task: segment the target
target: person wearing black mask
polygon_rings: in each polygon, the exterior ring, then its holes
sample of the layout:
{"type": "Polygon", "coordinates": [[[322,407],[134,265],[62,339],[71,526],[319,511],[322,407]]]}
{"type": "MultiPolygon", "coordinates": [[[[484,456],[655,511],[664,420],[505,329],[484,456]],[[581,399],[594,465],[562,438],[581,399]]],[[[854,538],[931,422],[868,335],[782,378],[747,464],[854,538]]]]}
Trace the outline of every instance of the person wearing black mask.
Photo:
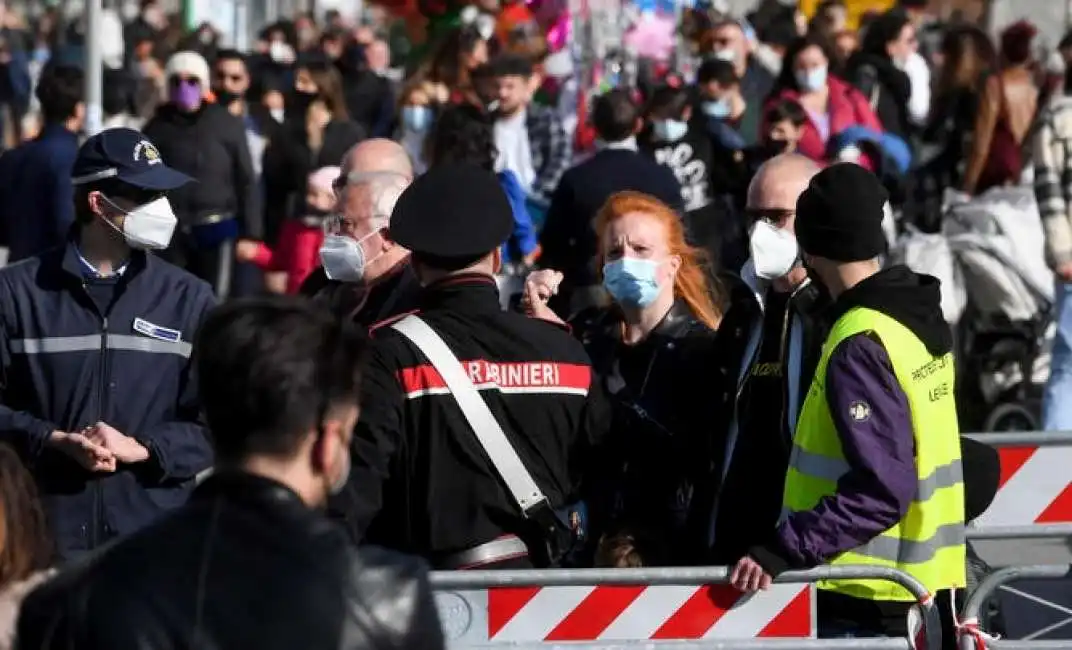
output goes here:
{"type": "Polygon", "coordinates": [[[352,119],[361,126],[373,137],[389,137],[394,110],[394,98],[390,82],[369,68],[363,47],[352,40],[345,30],[331,30],[321,38],[321,48],[324,54],[333,64],[343,79],[343,86],[347,109],[352,119]]]}
{"type": "Polygon", "coordinates": [[[240,235],[258,239],[262,236],[261,201],[249,149],[241,121],[222,107],[205,99],[210,83],[209,66],[200,54],[184,50],[173,55],[165,67],[170,101],[160,107],[144,129],[145,135],[153,141],[169,164],[199,181],[175,191],[171,199],[181,227],[164,256],[212,284],[221,299],[229,294],[233,275],[233,243],[240,235]]]}
{"type": "Polygon", "coordinates": [[[284,123],[278,137],[272,140],[265,151],[263,169],[266,201],[267,241],[272,241],[284,219],[297,215],[304,206],[304,198],[307,176],[316,169],[339,164],[346,152],[356,144],[366,138],[366,130],[351,120],[344,97],[343,82],[335,66],[322,58],[302,61],[296,69],[293,91],[289,97],[284,123]]]}

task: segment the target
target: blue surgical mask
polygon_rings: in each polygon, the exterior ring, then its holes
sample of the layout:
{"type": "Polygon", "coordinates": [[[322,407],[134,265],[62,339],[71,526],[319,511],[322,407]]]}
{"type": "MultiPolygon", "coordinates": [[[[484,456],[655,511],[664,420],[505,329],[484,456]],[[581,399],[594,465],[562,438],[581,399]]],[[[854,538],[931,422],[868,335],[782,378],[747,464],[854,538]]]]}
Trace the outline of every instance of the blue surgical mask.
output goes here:
{"type": "Polygon", "coordinates": [[[658,140],[669,142],[673,142],[681,139],[687,134],[688,126],[686,122],[679,120],[653,120],[652,125],[653,133],[658,140]]]}
{"type": "Polygon", "coordinates": [[[651,260],[632,258],[621,258],[621,259],[606,263],[603,268],[603,284],[615,301],[622,305],[637,307],[647,307],[659,296],[660,288],[657,280],[658,262],[651,260]]]}
{"type": "Polygon", "coordinates": [[[717,100],[712,100],[704,101],[702,105],[703,112],[709,117],[716,119],[723,119],[729,116],[731,112],[731,107],[729,101],[725,98],[717,100]]]}
{"type": "Polygon", "coordinates": [[[807,70],[796,70],[794,74],[797,85],[802,92],[814,92],[823,88],[827,83],[827,68],[825,67],[812,68],[807,70]]]}
{"type": "Polygon", "coordinates": [[[432,119],[432,113],[430,107],[414,105],[412,106],[404,106],[401,112],[401,116],[403,127],[408,130],[418,132],[423,132],[427,130],[431,123],[432,119]]]}

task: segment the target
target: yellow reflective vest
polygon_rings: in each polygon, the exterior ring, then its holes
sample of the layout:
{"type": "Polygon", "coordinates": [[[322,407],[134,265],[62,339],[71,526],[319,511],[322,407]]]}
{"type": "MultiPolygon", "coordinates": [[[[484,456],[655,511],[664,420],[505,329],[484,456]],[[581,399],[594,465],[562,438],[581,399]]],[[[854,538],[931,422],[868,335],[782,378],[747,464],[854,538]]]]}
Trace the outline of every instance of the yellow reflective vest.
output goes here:
{"type": "MultiPolygon", "coordinates": [[[[958,422],[953,392],[955,376],[952,353],[936,358],[911,330],[887,315],[871,309],[853,308],[836,321],[827,339],[811,385],[800,414],[784,491],[784,509],[787,513],[812,510],[822,498],[835,494],[838,479],[850,470],[828,406],[825,385],[827,363],[839,343],[859,333],[869,333],[880,341],[888,354],[898,382],[908,399],[913,429],[918,487],[916,495],[902,520],[866,544],[831,559],[833,565],[872,565],[901,569],[918,580],[931,592],[965,586],[964,499],[958,422]]],[[[819,582],[819,588],[864,599],[883,601],[916,601],[905,588],[881,580],[838,580],[819,582]]],[[[864,410],[871,407],[863,403],[852,406],[864,410]]]]}

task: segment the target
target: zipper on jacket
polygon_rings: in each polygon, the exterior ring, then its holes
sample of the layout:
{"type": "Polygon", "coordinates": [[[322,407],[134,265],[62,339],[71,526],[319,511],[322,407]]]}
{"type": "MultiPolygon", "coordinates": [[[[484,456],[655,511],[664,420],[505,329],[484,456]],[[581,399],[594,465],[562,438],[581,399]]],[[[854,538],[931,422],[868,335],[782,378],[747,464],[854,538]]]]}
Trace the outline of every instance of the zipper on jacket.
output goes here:
{"type": "MultiPolygon", "coordinates": [[[[106,410],[107,372],[107,356],[108,322],[107,316],[102,316],[102,322],[100,352],[100,378],[98,382],[98,413],[97,422],[104,421],[106,410]]],[[[91,547],[95,549],[103,541],[104,513],[102,478],[94,481],[94,505],[93,522],[91,536],[91,547]]]]}

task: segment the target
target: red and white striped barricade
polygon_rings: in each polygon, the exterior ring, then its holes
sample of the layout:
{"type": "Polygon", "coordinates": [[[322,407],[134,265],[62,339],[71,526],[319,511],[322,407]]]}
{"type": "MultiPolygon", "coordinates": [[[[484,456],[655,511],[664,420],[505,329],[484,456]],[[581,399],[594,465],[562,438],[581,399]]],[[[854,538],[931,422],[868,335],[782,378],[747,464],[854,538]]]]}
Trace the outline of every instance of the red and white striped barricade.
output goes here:
{"type": "MultiPolygon", "coordinates": [[[[824,578],[871,578],[892,580],[910,589],[921,600],[924,631],[939,630],[937,611],[925,589],[912,578],[896,570],[873,567],[821,567],[809,571],[787,573],[767,590],[747,595],[726,584],[730,570],[724,567],[700,568],[547,570],[541,571],[464,571],[432,573],[432,584],[448,647],[454,650],[504,645],[536,649],[564,644],[593,647],[676,643],[760,639],[771,643],[784,639],[784,648],[798,648],[816,637],[815,581],[824,578]]],[[[942,643],[939,632],[926,638],[926,648],[934,650],[942,643]]]]}
{"type": "Polygon", "coordinates": [[[1010,432],[1006,433],[971,434],[971,438],[994,447],[999,453],[1001,465],[999,489],[993,502],[983,515],[976,519],[967,534],[970,539],[1040,538],[1072,536],[1072,432],[1010,432]]]}
{"type": "Polygon", "coordinates": [[[727,585],[623,585],[493,588],[482,590],[439,592],[436,596],[442,622],[450,640],[465,646],[485,645],[491,643],[665,640],[690,640],[724,638],[815,638],[815,586],[804,584],[779,584],[749,597],[727,585]]]}

